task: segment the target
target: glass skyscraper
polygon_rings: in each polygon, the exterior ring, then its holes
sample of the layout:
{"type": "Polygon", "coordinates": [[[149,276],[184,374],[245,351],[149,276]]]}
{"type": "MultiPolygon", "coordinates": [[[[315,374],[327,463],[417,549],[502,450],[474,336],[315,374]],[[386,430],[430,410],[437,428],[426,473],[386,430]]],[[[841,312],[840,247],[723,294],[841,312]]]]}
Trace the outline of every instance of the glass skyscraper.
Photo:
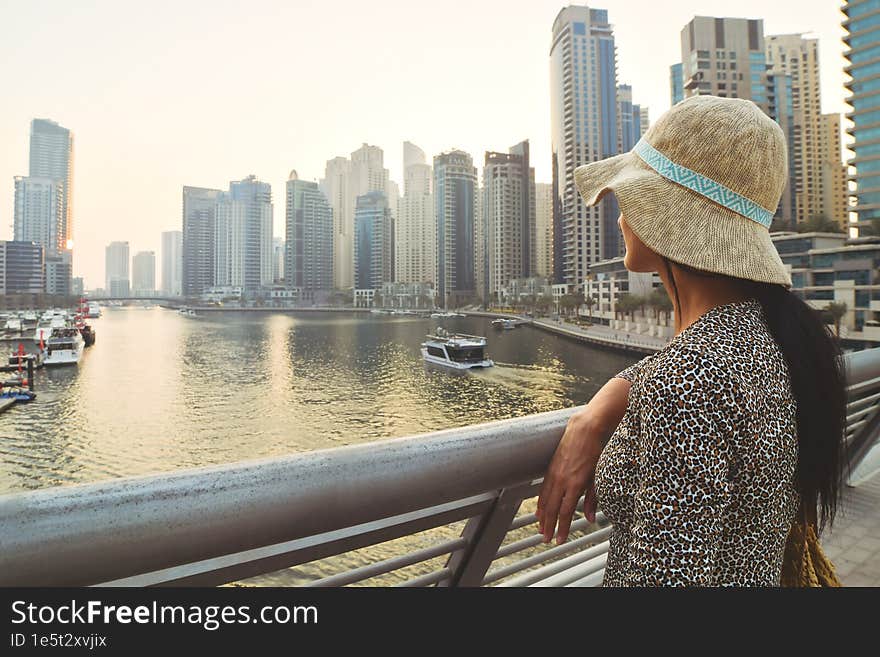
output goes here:
{"type": "Polygon", "coordinates": [[[392,215],[385,192],[373,191],[357,197],[355,210],[354,257],[355,289],[381,289],[384,282],[393,282],[394,270],[394,236],[392,215]]]}
{"type": "Polygon", "coordinates": [[[476,295],[476,258],[477,176],[472,157],[463,151],[454,150],[434,157],[434,187],[435,215],[437,223],[437,302],[444,307],[456,306],[476,295]]]}
{"type": "Polygon", "coordinates": [[[851,168],[851,179],[856,182],[855,206],[850,209],[856,213],[860,227],[866,225],[873,219],[880,217],[880,0],[850,0],[841,8],[845,16],[843,26],[847,33],[843,40],[848,48],[844,55],[850,63],[844,71],[852,78],[844,84],[851,94],[845,100],[852,109],[846,116],[853,122],[846,132],[855,139],[850,147],[855,156],[849,161],[851,168]]]}
{"type": "Polygon", "coordinates": [[[315,182],[299,180],[296,172],[292,171],[286,184],[286,225],[284,270],[286,287],[300,289],[305,293],[333,289],[333,213],[328,201],[315,182]]]}

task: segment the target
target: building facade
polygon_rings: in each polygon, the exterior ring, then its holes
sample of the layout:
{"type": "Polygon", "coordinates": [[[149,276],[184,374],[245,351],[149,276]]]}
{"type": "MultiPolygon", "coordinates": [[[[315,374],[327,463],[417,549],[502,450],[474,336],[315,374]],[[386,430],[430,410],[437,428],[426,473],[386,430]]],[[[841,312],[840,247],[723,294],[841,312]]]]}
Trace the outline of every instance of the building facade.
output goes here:
{"type": "Polygon", "coordinates": [[[404,142],[404,193],[398,205],[398,212],[395,218],[395,281],[403,283],[435,282],[436,278],[436,254],[437,248],[436,225],[434,214],[434,199],[432,191],[432,167],[425,162],[425,156],[423,151],[409,142],[404,142]]]}
{"type": "Polygon", "coordinates": [[[270,287],[273,282],[272,262],[273,258],[273,209],[270,184],[262,182],[252,175],[240,181],[230,182],[229,191],[221,194],[217,200],[215,242],[215,286],[241,286],[246,294],[257,293],[262,287],[270,287]]]}
{"type": "Polygon", "coordinates": [[[352,196],[351,163],[346,157],[336,157],[326,162],[324,178],[318,183],[329,203],[332,211],[334,227],[333,251],[334,255],[333,266],[334,287],[338,289],[350,288],[353,284],[353,257],[354,207],[351,201],[352,196]]]}
{"type": "Polygon", "coordinates": [[[334,222],[332,208],[317,183],[299,180],[296,172],[292,171],[286,184],[286,220],[284,273],[285,285],[288,289],[299,289],[303,300],[313,299],[316,291],[331,291],[334,287],[334,222]]]}
{"type": "Polygon", "coordinates": [[[672,106],[684,99],[683,76],[683,67],[681,63],[677,63],[670,66],[670,101],[672,106]]]}
{"type": "Polygon", "coordinates": [[[613,195],[608,195],[596,206],[586,207],[576,190],[573,176],[575,167],[618,154],[618,112],[615,46],[613,31],[606,10],[570,5],[560,11],[553,24],[550,53],[551,103],[551,134],[553,187],[554,281],[581,287],[589,265],[604,258],[607,253],[617,255],[622,241],[617,223],[618,209],[613,195]]]}
{"type": "Polygon", "coordinates": [[[369,289],[377,290],[382,288],[383,283],[393,281],[394,271],[394,229],[392,215],[385,192],[372,191],[358,197],[355,212],[355,243],[354,254],[355,288],[360,290],[369,289]]]}
{"type": "Polygon", "coordinates": [[[208,289],[215,286],[216,249],[215,244],[216,232],[217,204],[222,191],[214,189],[184,186],[182,204],[183,211],[182,224],[182,288],[183,296],[197,298],[208,289]]]}
{"type": "Polygon", "coordinates": [[[130,290],[130,260],[129,243],[125,241],[117,241],[109,244],[105,250],[105,289],[110,296],[119,297],[129,296],[130,290]]]}
{"type": "Polygon", "coordinates": [[[848,206],[849,192],[847,178],[847,169],[842,160],[841,151],[841,118],[839,114],[829,113],[822,115],[821,144],[820,149],[821,157],[820,166],[822,201],[821,199],[822,214],[830,220],[837,224],[846,232],[849,225],[849,210],[848,206]]]}
{"type": "Polygon", "coordinates": [[[845,102],[852,108],[845,116],[852,121],[846,132],[853,138],[848,148],[855,154],[848,162],[850,175],[848,179],[855,183],[850,210],[859,228],[868,228],[874,219],[880,218],[880,18],[880,0],[847,0],[842,8],[844,14],[843,27],[846,33],[843,39],[846,47],[845,55],[848,64],[844,70],[850,79],[844,83],[850,93],[845,102]]]}
{"type": "Polygon", "coordinates": [[[477,170],[470,155],[460,150],[453,150],[433,157],[435,215],[437,228],[437,303],[443,307],[454,306],[476,295],[476,280],[475,261],[477,245],[476,240],[476,222],[478,211],[477,192],[477,170]]]}
{"type": "Polygon", "coordinates": [[[132,292],[134,296],[148,297],[155,296],[156,288],[156,259],[154,251],[144,251],[136,254],[132,260],[132,292]]]}
{"type": "Polygon", "coordinates": [[[485,302],[498,298],[499,291],[507,286],[512,279],[528,279],[536,274],[536,200],[534,168],[530,166],[529,144],[527,140],[510,148],[508,153],[486,152],[483,171],[483,203],[481,216],[482,238],[477,245],[482,248],[483,277],[486,285],[485,289],[479,289],[478,293],[485,302]]]}
{"type": "Polygon", "coordinates": [[[0,241],[0,295],[15,294],[41,294],[45,288],[44,275],[43,246],[33,241],[0,241]]]}
{"type": "Polygon", "coordinates": [[[15,176],[14,181],[14,220],[13,229],[15,241],[35,242],[43,247],[46,256],[54,256],[64,250],[63,236],[61,230],[64,208],[62,195],[64,190],[56,179],[44,177],[27,177],[15,176]]]}
{"type": "Polygon", "coordinates": [[[631,150],[644,132],[641,127],[642,117],[641,107],[633,102],[631,85],[620,84],[618,88],[617,96],[618,108],[618,152],[623,153],[631,150]]]}
{"type": "Polygon", "coordinates": [[[177,297],[182,295],[183,286],[182,279],[183,258],[182,253],[183,235],[182,231],[167,231],[162,233],[162,291],[164,295],[177,297]]]}

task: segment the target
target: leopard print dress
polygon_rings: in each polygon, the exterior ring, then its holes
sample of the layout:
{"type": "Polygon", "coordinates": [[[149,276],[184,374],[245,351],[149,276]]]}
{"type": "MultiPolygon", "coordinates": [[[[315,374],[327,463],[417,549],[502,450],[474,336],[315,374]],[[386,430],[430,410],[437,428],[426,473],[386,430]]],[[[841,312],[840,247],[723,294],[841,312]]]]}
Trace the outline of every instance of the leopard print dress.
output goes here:
{"type": "Polygon", "coordinates": [[[613,523],[603,586],[779,586],[786,537],[800,500],[794,483],[797,461],[796,410],[786,363],[765,322],[760,303],[753,299],[714,307],[674,337],[663,349],[616,375],[632,382],[625,416],[601,454],[596,471],[597,505],[613,523]]]}

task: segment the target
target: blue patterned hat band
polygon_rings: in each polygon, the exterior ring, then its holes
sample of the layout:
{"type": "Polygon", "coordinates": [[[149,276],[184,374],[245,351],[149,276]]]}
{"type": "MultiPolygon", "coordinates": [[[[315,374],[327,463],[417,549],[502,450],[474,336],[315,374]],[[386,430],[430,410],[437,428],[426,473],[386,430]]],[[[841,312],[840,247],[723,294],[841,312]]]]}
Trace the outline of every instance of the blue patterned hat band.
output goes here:
{"type": "Polygon", "coordinates": [[[662,176],[699,194],[739,214],[768,228],[771,224],[773,213],[750,199],[730,189],[718,182],[673,162],[642,138],[636,145],[633,150],[644,162],[662,176]]]}

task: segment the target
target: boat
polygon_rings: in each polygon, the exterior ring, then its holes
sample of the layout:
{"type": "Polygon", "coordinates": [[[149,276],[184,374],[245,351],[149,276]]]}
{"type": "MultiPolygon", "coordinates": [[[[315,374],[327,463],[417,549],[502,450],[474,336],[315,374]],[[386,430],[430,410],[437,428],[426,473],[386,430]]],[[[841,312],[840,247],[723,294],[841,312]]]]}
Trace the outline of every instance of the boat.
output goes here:
{"type": "Polygon", "coordinates": [[[99,305],[95,302],[89,302],[87,307],[86,316],[88,318],[97,318],[101,316],[101,309],[99,305]]]}
{"type": "Polygon", "coordinates": [[[465,317],[465,315],[463,314],[452,312],[437,312],[431,313],[431,317],[434,318],[459,317],[465,317]]]}
{"type": "Polygon", "coordinates": [[[485,357],[486,338],[466,334],[450,333],[440,328],[431,335],[427,335],[427,340],[420,346],[424,362],[457,370],[492,367],[495,362],[485,357]]]}
{"type": "Polygon", "coordinates": [[[88,307],[84,298],[81,298],[79,307],[74,319],[75,326],[79,331],[83,339],[85,348],[94,345],[96,337],[94,329],[90,325],[85,323],[85,318],[89,316],[88,307]]]}
{"type": "Polygon", "coordinates": [[[494,320],[491,322],[494,328],[498,329],[509,330],[516,328],[517,325],[516,320],[507,318],[500,318],[494,320]]]}
{"type": "Polygon", "coordinates": [[[197,317],[195,310],[188,308],[184,306],[178,309],[179,314],[184,316],[193,318],[197,317]]]}
{"type": "Polygon", "coordinates": [[[16,317],[11,317],[6,320],[4,327],[4,330],[11,332],[21,332],[23,327],[21,318],[16,317]]]}
{"type": "Polygon", "coordinates": [[[0,399],[12,399],[18,402],[29,402],[36,398],[36,393],[21,387],[14,387],[7,390],[5,389],[0,389],[0,399]]]}
{"type": "Polygon", "coordinates": [[[96,340],[96,334],[94,330],[91,326],[87,324],[83,324],[79,330],[84,342],[84,347],[88,347],[93,346],[96,340]]]}
{"type": "Polygon", "coordinates": [[[74,327],[65,327],[55,331],[46,343],[46,354],[44,358],[44,365],[49,366],[77,364],[82,356],[85,343],[79,330],[74,327]]]}
{"type": "Polygon", "coordinates": [[[35,327],[37,323],[37,315],[35,311],[29,310],[24,312],[23,317],[23,326],[30,328],[35,327]]]}
{"type": "Polygon", "coordinates": [[[14,352],[9,358],[7,364],[0,366],[0,371],[8,372],[13,371],[27,371],[28,367],[28,361],[33,361],[33,365],[34,369],[40,369],[43,365],[43,357],[42,353],[31,353],[21,354],[14,352]]]}

